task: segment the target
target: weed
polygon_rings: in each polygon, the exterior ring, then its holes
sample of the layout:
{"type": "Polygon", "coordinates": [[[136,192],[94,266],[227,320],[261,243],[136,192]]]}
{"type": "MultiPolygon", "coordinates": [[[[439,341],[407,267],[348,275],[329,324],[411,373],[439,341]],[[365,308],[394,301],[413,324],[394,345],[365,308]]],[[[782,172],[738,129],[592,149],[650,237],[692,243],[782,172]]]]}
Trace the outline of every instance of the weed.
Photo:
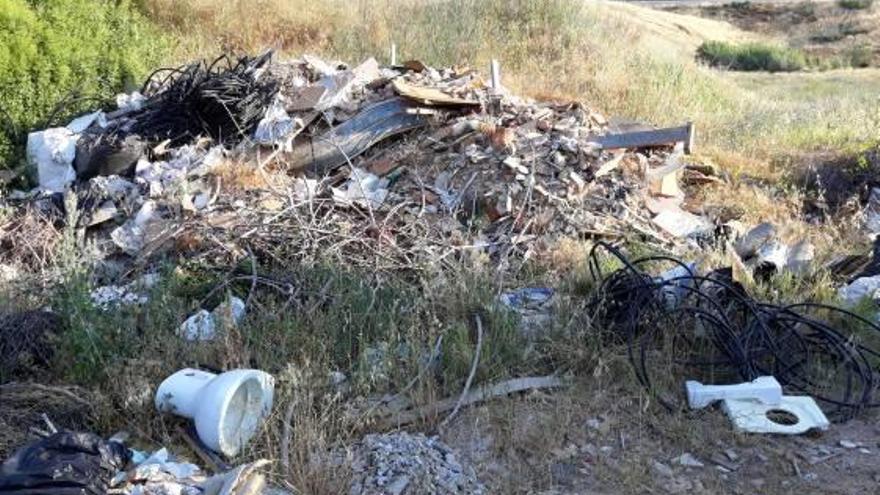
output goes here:
{"type": "Polygon", "coordinates": [[[807,59],[803,52],[795,49],[755,42],[742,44],[736,44],[719,41],[707,41],[700,46],[697,53],[698,58],[712,66],[735,70],[754,71],[786,72],[802,70],[808,66],[807,59]]]}
{"type": "Polygon", "coordinates": [[[875,0],[838,0],[838,4],[841,8],[849,10],[865,10],[871,8],[875,0]]]}

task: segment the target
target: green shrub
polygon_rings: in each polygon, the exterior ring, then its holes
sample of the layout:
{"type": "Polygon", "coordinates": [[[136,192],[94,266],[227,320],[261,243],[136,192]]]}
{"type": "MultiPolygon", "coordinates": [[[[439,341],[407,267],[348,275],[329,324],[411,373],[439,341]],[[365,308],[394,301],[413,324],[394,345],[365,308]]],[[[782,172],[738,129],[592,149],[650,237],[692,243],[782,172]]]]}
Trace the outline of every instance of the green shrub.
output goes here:
{"type": "Polygon", "coordinates": [[[162,54],[165,44],[142,16],[125,0],[114,1],[96,0],[0,0],[0,169],[14,167],[23,155],[23,146],[28,131],[47,124],[51,116],[53,123],[63,122],[75,114],[96,106],[100,101],[137,82],[162,54]]]}
{"type": "Polygon", "coordinates": [[[772,72],[795,71],[806,68],[808,64],[807,58],[802,51],[784,47],[756,42],[741,44],[736,44],[719,41],[707,41],[700,46],[697,53],[698,58],[712,66],[745,71],[768,71],[772,72]]]}
{"type": "Polygon", "coordinates": [[[838,0],[838,5],[842,8],[850,10],[862,10],[869,9],[873,4],[873,0],[838,0]]]}

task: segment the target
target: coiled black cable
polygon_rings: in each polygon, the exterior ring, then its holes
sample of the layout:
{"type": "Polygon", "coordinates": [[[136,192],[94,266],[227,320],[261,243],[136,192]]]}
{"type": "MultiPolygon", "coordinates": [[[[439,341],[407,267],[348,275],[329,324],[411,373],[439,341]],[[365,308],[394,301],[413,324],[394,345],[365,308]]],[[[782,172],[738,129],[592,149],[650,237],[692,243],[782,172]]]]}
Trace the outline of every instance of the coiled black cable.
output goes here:
{"type": "Polygon", "coordinates": [[[773,375],[789,393],[807,394],[815,398],[833,420],[846,420],[866,408],[880,406],[880,400],[875,396],[880,360],[880,325],[846,309],[823,304],[806,302],[783,306],[756,301],[723,269],[700,275],[682,260],[666,256],[654,256],[630,260],[617,247],[599,241],[589,253],[588,268],[595,285],[588,302],[588,309],[595,325],[625,341],[636,378],[668,408],[684,408],[683,382],[689,378],[709,383],[733,383],[752,380],[763,375],[773,375]],[[655,274],[670,266],[675,269],[663,277],[655,274]],[[602,269],[612,264],[622,268],[602,269]]]}

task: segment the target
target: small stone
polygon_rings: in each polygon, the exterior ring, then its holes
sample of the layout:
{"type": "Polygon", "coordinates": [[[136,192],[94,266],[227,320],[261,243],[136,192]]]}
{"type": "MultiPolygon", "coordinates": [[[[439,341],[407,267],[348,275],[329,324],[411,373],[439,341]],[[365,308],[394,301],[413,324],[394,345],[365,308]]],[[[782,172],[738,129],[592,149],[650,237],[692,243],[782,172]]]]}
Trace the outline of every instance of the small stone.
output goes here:
{"type": "Polygon", "coordinates": [[[859,448],[859,452],[865,454],[871,454],[871,452],[869,449],[865,448],[859,448]]]}
{"type": "Polygon", "coordinates": [[[839,443],[840,446],[847,449],[854,449],[858,447],[858,444],[854,442],[847,440],[841,440],[839,443]]]}
{"type": "Polygon", "coordinates": [[[726,449],[724,452],[725,455],[730,461],[735,462],[739,459],[739,455],[732,449],[726,449]]]}
{"type": "Polygon", "coordinates": [[[812,482],[818,480],[818,475],[815,473],[805,473],[802,477],[805,481],[812,482]]]}
{"type": "Polygon", "coordinates": [[[704,467],[704,464],[696,458],[696,457],[689,453],[685,453],[674,459],[674,461],[680,465],[687,467],[696,467],[694,468],[704,467]]]}

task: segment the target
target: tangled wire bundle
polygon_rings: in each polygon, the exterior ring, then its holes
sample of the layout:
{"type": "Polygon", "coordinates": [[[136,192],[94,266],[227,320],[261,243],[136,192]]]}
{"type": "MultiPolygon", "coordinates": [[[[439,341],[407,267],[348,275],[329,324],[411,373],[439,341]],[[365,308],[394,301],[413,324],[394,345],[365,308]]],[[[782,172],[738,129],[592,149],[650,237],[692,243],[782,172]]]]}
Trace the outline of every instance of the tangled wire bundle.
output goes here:
{"type": "Polygon", "coordinates": [[[588,307],[598,327],[608,329],[627,342],[630,361],[640,383],[655,394],[659,401],[669,408],[683,408],[683,381],[689,379],[718,384],[748,381],[762,375],[773,375],[788,391],[810,395],[822,403],[824,411],[835,420],[846,420],[863,409],[880,405],[874,394],[878,383],[880,326],[846,309],[815,303],[802,303],[783,306],[758,302],[750,297],[727,269],[699,275],[692,266],[672,257],[656,256],[630,260],[617,248],[601,241],[591,250],[589,260],[590,273],[596,285],[588,307]],[[616,261],[624,267],[611,271],[602,268],[616,261]],[[649,275],[658,268],[666,270],[660,276],[649,275]]]}
{"type": "Polygon", "coordinates": [[[135,134],[146,140],[155,142],[170,139],[172,147],[184,144],[201,135],[207,135],[220,142],[235,144],[252,132],[278,91],[278,83],[265,74],[265,68],[273,55],[271,51],[257,57],[243,57],[234,62],[225,54],[209,64],[200,62],[176,68],[158,69],[148,78],[144,85],[143,92],[148,98],[141,110],[128,116],[128,121],[124,126],[126,134],[135,134]]]}

